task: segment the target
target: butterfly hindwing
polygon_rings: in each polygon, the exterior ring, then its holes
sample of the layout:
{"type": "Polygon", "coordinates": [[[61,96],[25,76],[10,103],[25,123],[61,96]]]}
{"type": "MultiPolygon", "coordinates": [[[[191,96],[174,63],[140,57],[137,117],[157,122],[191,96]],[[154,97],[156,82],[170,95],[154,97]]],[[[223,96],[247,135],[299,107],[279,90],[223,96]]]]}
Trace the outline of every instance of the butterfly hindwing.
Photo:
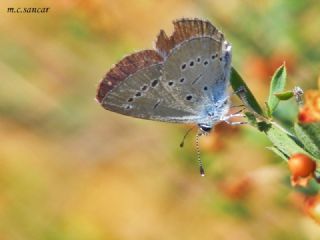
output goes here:
{"type": "MultiPolygon", "coordinates": [[[[184,42],[179,46],[173,50],[164,63],[163,72],[163,82],[168,91],[172,91],[176,94],[178,99],[180,99],[194,112],[198,114],[202,112],[206,105],[213,105],[213,102],[217,100],[215,92],[218,88],[222,88],[227,93],[227,87],[222,64],[220,60],[221,53],[217,45],[219,44],[213,39],[208,37],[206,38],[194,38],[184,42]]],[[[225,96],[223,91],[221,95],[219,92],[219,98],[225,96]]]]}

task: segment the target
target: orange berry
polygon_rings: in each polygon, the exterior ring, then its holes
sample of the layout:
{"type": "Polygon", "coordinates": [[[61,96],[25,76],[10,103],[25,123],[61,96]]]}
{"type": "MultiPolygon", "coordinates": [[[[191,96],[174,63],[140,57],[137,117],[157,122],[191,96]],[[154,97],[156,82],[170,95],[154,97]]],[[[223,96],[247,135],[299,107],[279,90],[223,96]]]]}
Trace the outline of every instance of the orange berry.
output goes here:
{"type": "Polygon", "coordinates": [[[308,215],[318,223],[320,223],[320,196],[318,195],[316,196],[310,196],[306,197],[304,205],[304,210],[307,215],[308,215]]]}
{"type": "Polygon", "coordinates": [[[312,109],[309,108],[311,107],[305,106],[304,107],[300,109],[298,116],[298,119],[300,123],[310,123],[316,121],[316,120],[313,114],[312,109]]]}
{"type": "Polygon", "coordinates": [[[316,162],[306,155],[301,153],[297,153],[292,156],[291,157],[288,162],[288,165],[291,172],[292,176],[297,177],[303,177],[301,178],[307,177],[313,174],[316,169],[316,162]]]}

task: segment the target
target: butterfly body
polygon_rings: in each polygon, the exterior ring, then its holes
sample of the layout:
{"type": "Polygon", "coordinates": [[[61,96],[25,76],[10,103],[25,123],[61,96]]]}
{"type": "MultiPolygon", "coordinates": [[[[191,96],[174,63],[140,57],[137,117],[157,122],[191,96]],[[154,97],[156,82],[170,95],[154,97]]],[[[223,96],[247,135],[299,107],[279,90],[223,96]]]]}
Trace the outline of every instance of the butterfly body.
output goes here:
{"type": "Polygon", "coordinates": [[[174,22],[174,33],[169,37],[161,30],[156,43],[155,50],[146,50],[135,53],[124,58],[109,71],[100,83],[97,94],[97,99],[105,109],[125,115],[145,119],[177,123],[195,123],[199,125],[200,129],[209,131],[217,122],[224,121],[230,108],[228,88],[231,63],[231,45],[224,39],[224,35],[209,22],[197,19],[181,19],[174,22]]]}

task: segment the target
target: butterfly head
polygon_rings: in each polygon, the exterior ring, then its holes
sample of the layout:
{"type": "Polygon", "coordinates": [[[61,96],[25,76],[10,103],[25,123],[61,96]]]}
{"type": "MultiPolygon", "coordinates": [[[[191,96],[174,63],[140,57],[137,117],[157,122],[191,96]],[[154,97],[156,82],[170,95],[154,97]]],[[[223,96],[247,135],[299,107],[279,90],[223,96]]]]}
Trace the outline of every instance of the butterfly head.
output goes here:
{"type": "Polygon", "coordinates": [[[225,98],[206,108],[206,112],[207,116],[204,122],[198,123],[198,125],[202,133],[208,133],[213,129],[216,124],[222,121],[224,121],[225,117],[228,113],[230,107],[229,96],[225,97],[225,98]]]}

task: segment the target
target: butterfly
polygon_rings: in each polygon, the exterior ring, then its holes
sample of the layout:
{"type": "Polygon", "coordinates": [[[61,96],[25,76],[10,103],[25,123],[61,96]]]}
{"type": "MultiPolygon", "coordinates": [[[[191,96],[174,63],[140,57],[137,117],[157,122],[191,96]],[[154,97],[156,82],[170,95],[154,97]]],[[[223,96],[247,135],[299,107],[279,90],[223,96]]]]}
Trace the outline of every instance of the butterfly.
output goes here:
{"type": "Polygon", "coordinates": [[[224,34],[208,21],[197,19],[187,19],[183,18],[173,22],[174,30],[171,36],[167,36],[165,32],[161,30],[156,41],[154,50],[143,50],[126,56],[111,69],[107,73],[99,84],[96,97],[97,101],[107,110],[129,116],[145,119],[175,123],[190,123],[197,124],[202,132],[207,133],[219,122],[224,121],[233,125],[229,120],[238,114],[228,114],[230,106],[230,95],[228,90],[232,56],[232,47],[225,39],[224,34]]]}

